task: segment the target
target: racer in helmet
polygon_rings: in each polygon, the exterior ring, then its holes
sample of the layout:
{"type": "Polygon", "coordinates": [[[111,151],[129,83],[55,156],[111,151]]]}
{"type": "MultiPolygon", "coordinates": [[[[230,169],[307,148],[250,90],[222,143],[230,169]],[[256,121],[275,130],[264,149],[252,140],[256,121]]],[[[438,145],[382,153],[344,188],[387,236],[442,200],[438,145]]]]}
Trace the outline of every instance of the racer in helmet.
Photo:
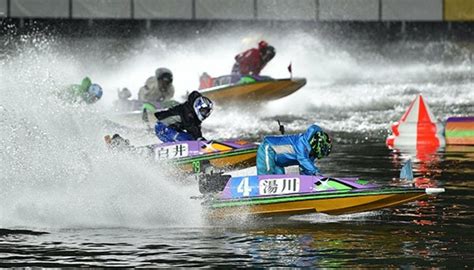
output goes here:
{"type": "Polygon", "coordinates": [[[121,101],[128,100],[132,95],[132,94],[128,88],[125,87],[120,90],[119,88],[117,91],[117,93],[119,100],[123,100],[121,101]]]}
{"type": "Polygon", "coordinates": [[[212,111],[213,107],[213,104],[211,100],[206,97],[202,96],[200,97],[199,97],[194,101],[193,106],[195,112],[199,120],[202,121],[208,117],[212,111]]]}
{"type": "Polygon", "coordinates": [[[311,149],[310,156],[315,157],[318,159],[320,159],[329,155],[332,150],[332,141],[327,133],[326,133],[322,131],[317,131],[311,138],[309,144],[310,142],[311,149]]]}
{"type": "Polygon", "coordinates": [[[82,81],[80,85],[76,84],[70,86],[63,96],[66,99],[73,102],[84,102],[88,104],[92,104],[98,101],[102,97],[103,93],[102,87],[96,83],[92,83],[89,77],[85,77],[82,81]]]}
{"type": "Polygon", "coordinates": [[[332,149],[332,143],[329,135],[322,130],[319,126],[313,124],[303,133],[291,135],[275,136],[266,136],[257,151],[257,174],[261,175],[266,174],[285,174],[285,167],[295,165],[299,165],[300,173],[304,175],[317,175],[321,172],[314,163],[316,159],[320,159],[329,155],[332,149]]]}
{"type": "Polygon", "coordinates": [[[173,84],[173,75],[171,71],[167,68],[162,67],[155,70],[155,76],[152,76],[147,79],[144,86],[140,88],[138,95],[138,100],[146,102],[160,102],[170,100],[174,95],[175,90],[173,84]]]}
{"type": "Polygon", "coordinates": [[[201,126],[202,121],[209,117],[213,109],[213,102],[209,99],[196,91],[194,91],[189,94],[187,101],[182,104],[180,104],[165,110],[159,111],[154,114],[158,121],[155,126],[155,132],[157,137],[163,142],[169,142],[191,140],[205,140],[202,135],[201,126]]]}
{"type": "Polygon", "coordinates": [[[93,83],[95,84],[91,84],[87,92],[84,96],[84,101],[89,104],[95,103],[96,102],[102,97],[103,93],[103,91],[100,85],[93,83]]]}
{"type": "Polygon", "coordinates": [[[231,73],[233,75],[237,74],[242,76],[249,75],[257,76],[260,75],[261,70],[265,67],[268,62],[273,59],[276,53],[275,48],[267,43],[268,42],[261,40],[258,45],[258,48],[253,48],[243,52],[235,56],[235,62],[231,73]]]}

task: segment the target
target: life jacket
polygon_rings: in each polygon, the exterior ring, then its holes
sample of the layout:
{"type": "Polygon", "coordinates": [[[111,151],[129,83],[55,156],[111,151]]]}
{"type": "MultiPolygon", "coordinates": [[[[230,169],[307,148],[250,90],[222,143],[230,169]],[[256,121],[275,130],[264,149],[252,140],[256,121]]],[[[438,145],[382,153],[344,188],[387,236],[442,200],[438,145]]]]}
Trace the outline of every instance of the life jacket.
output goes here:
{"type": "Polygon", "coordinates": [[[273,136],[269,136],[265,137],[262,144],[267,144],[272,148],[275,153],[275,164],[280,167],[285,167],[295,165],[299,165],[301,173],[305,175],[313,175],[320,172],[314,163],[315,157],[310,156],[311,148],[309,141],[312,136],[317,132],[322,130],[318,125],[312,125],[303,133],[291,135],[273,136]]]}
{"type": "Polygon", "coordinates": [[[259,75],[261,71],[265,65],[262,60],[260,55],[260,51],[256,48],[252,48],[240,54],[235,57],[236,63],[237,64],[241,75],[259,75]]]}

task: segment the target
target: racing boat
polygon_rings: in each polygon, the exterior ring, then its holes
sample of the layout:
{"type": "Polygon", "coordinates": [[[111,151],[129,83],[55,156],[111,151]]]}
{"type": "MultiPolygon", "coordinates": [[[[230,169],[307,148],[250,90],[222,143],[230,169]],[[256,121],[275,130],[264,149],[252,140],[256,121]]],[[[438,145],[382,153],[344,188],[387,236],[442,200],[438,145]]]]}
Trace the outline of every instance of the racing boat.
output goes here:
{"type": "Polygon", "coordinates": [[[306,78],[273,79],[269,77],[261,77],[257,80],[253,79],[249,79],[249,76],[246,76],[234,83],[232,83],[232,75],[225,75],[214,79],[213,87],[207,88],[200,90],[201,94],[209,98],[218,104],[246,102],[247,103],[269,101],[279,99],[289,95],[295,92],[301,88],[306,84],[306,78]]]}
{"type": "Polygon", "coordinates": [[[154,152],[155,160],[173,160],[176,165],[182,170],[186,172],[190,172],[199,173],[207,166],[220,169],[232,169],[250,166],[254,166],[256,162],[256,152],[259,145],[241,140],[227,140],[220,142],[186,141],[160,144],[154,146],[154,152]]]}
{"type": "Polygon", "coordinates": [[[106,143],[113,149],[122,150],[126,150],[153,158],[155,161],[166,162],[171,162],[184,172],[191,173],[198,173],[202,171],[207,167],[211,166],[214,168],[222,170],[239,168],[249,166],[254,166],[256,162],[256,155],[258,144],[248,142],[243,140],[227,140],[219,142],[211,141],[185,141],[162,143],[136,147],[129,144],[129,141],[117,134],[113,136],[105,136],[106,143]]]}
{"type": "Polygon", "coordinates": [[[200,192],[205,193],[220,190],[219,192],[211,195],[203,202],[211,218],[224,218],[228,216],[243,215],[290,215],[310,213],[324,213],[332,215],[348,214],[375,210],[399,205],[408,202],[420,199],[443,192],[444,188],[424,188],[380,186],[358,178],[335,178],[319,176],[287,175],[267,175],[236,177],[221,175],[216,182],[216,177],[206,177],[200,179],[200,192]]]}

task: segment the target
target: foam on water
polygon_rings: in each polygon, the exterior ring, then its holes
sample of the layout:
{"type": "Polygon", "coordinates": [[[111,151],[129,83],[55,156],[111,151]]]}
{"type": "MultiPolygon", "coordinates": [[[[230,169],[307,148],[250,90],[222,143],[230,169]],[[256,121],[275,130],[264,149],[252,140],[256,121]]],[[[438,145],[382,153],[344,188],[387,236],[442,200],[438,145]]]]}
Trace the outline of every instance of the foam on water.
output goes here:
{"type": "Polygon", "coordinates": [[[303,221],[311,223],[337,223],[347,221],[364,221],[381,215],[381,211],[372,211],[370,212],[365,212],[352,214],[338,215],[330,215],[319,213],[300,215],[291,217],[290,220],[297,221],[303,221]]]}

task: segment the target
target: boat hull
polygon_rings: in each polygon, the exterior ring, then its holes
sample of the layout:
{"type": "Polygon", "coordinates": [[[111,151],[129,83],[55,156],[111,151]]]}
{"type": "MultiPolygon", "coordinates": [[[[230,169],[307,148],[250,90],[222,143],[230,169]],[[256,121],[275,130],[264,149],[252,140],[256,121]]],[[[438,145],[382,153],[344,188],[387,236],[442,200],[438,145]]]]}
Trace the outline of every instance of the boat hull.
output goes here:
{"type": "Polygon", "coordinates": [[[222,169],[233,169],[242,167],[255,165],[258,145],[256,144],[241,140],[227,140],[222,142],[190,141],[171,142],[147,146],[155,160],[160,162],[165,161],[169,162],[176,166],[182,171],[189,173],[199,173],[207,166],[211,165],[215,168],[222,169]]]}
{"type": "Polygon", "coordinates": [[[210,194],[203,203],[206,207],[210,217],[219,218],[230,216],[251,215],[291,215],[309,213],[323,213],[333,215],[347,214],[371,211],[394,206],[444,192],[443,188],[422,188],[387,186],[380,186],[367,180],[356,178],[336,178],[319,175],[298,175],[288,174],[286,175],[252,175],[223,178],[217,177],[216,181],[223,184],[210,185],[209,180],[200,182],[200,191],[204,194],[210,194]]]}
{"type": "Polygon", "coordinates": [[[290,215],[312,213],[323,213],[333,215],[349,214],[354,213],[370,211],[396,206],[408,202],[424,198],[428,196],[423,189],[415,189],[411,190],[396,190],[381,192],[372,192],[368,191],[362,192],[354,192],[350,194],[322,194],[263,199],[234,202],[230,201],[226,202],[215,203],[208,208],[210,216],[214,218],[223,218],[237,214],[258,215],[290,215]]]}
{"type": "Polygon", "coordinates": [[[263,81],[253,83],[214,87],[209,89],[202,90],[201,93],[217,103],[242,102],[258,102],[269,101],[279,99],[289,95],[295,92],[301,88],[306,84],[306,79],[302,78],[295,78],[293,79],[282,79],[263,81]]]}
{"type": "Polygon", "coordinates": [[[183,171],[189,173],[196,172],[194,173],[199,173],[205,165],[209,164],[216,168],[223,169],[233,169],[251,166],[255,166],[256,160],[257,148],[252,148],[254,149],[236,150],[212,154],[208,154],[197,157],[193,157],[188,159],[184,159],[178,160],[175,164],[183,171]]]}

